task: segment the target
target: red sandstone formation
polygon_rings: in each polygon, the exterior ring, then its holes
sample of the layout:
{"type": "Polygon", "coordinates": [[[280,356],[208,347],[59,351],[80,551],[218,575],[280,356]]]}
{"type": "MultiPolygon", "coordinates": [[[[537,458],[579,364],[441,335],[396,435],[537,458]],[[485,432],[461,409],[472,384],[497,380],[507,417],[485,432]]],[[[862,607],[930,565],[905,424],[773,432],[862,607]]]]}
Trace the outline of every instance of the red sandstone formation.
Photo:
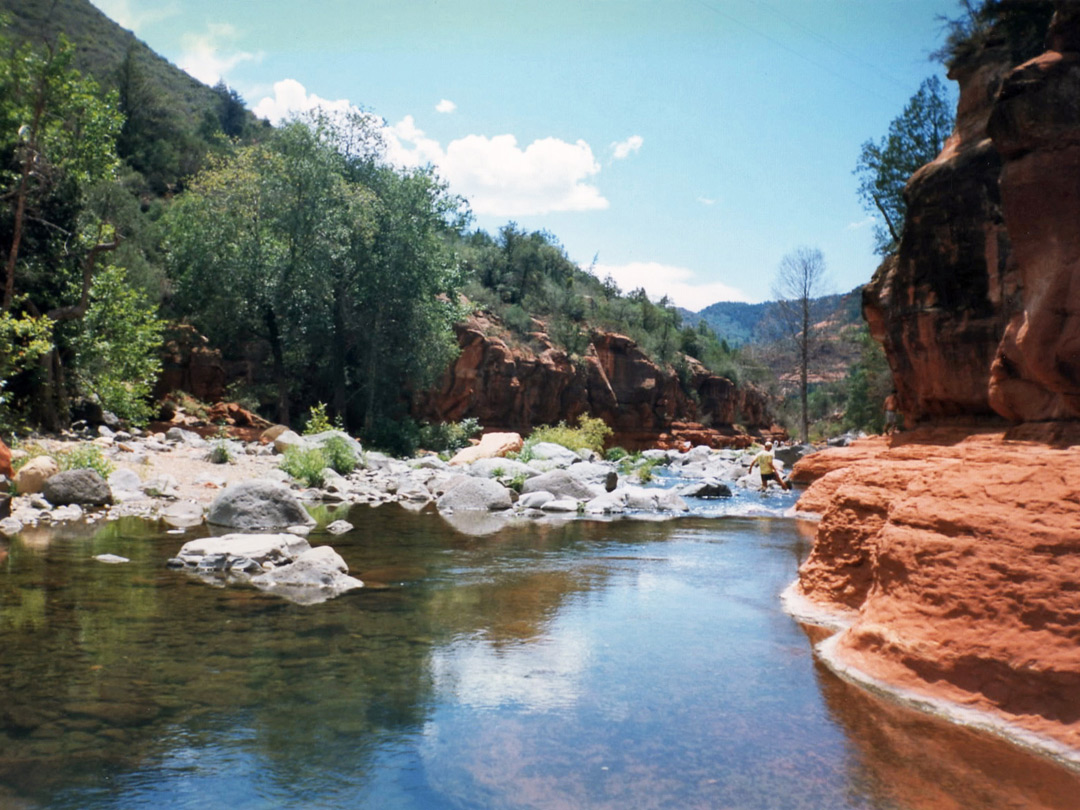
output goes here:
{"type": "Polygon", "coordinates": [[[222,360],[220,350],[210,348],[208,340],[189,325],[179,324],[170,327],[166,337],[162,358],[162,372],[154,392],[159,399],[174,391],[185,391],[203,402],[216,402],[224,397],[227,381],[227,375],[222,360]]]}
{"type": "Polygon", "coordinates": [[[957,429],[927,429],[811,456],[795,465],[798,478],[821,474],[798,504],[800,509],[825,505],[814,549],[800,571],[799,592],[824,609],[846,608],[857,611],[854,623],[840,635],[834,652],[842,663],[896,687],[996,714],[1016,725],[1080,750],[1080,501],[1080,424],[1027,427],[1012,433],[993,432],[965,434],[957,429]]]}
{"type": "Polygon", "coordinates": [[[673,369],[657,367],[627,336],[602,332],[594,334],[585,356],[575,361],[540,332],[533,333],[530,345],[510,346],[498,322],[479,314],[456,327],[461,353],[436,390],[419,399],[417,415],[433,421],[456,421],[473,416],[487,429],[527,434],[534,426],[574,420],[583,413],[601,418],[615,431],[611,442],[631,449],[654,446],[661,433],[674,445],[687,441],[718,447],[738,443],[741,432],[734,427],[735,423],[755,430],[773,424],[765,396],[752,387],[738,387],[728,379],[712,374],[693,358],[687,358],[689,371],[685,385],[673,369]]]}
{"type": "Polygon", "coordinates": [[[7,445],[0,438],[0,476],[5,476],[9,479],[13,478],[13,472],[11,464],[11,452],[7,445]]]}
{"type": "Polygon", "coordinates": [[[1080,228],[1080,6],[1061,2],[1048,39],[1050,51],[1013,69],[1000,43],[953,70],[962,87],[957,127],[939,158],[913,175],[906,190],[908,213],[899,254],[882,264],[864,295],[864,314],[887,353],[906,421],[927,428],[812,455],[796,464],[794,480],[813,481],[797,508],[821,515],[813,551],[801,569],[796,591],[818,606],[854,620],[828,645],[832,665],[886,685],[982,712],[1062,746],[1058,753],[1080,763],[1080,228]]]}

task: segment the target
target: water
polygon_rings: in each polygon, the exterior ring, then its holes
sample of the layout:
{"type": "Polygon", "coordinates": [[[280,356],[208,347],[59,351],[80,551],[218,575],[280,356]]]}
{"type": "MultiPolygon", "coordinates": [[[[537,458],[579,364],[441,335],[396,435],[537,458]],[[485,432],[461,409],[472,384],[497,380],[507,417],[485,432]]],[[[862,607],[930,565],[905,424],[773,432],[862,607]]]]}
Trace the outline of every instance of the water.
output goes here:
{"type": "MultiPolygon", "coordinates": [[[[832,676],[812,655],[820,631],[801,626],[781,611],[779,596],[810,547],[805,527],[786,519],[738,517],[511,525],[485,537],[462,533],[431,512],[415,514],[392,505],[351,511],[356,530],[344,536],[312,535],[313,543],[330,542],[369,586],[319,606],[301,607],[250,590],[216,589],[163,566],[186,538],[137,521],[29,532],[0,552],[0,807],[84,810],[147,808],[402,808],[751,808],[876,809],[1076,808],[1080,777],[999,741],[886,703],[832,676]],[[121,554],[133,562],[110,566],[91,559],[97,553],[121,554]]],[[[782,512],[785,495],[764,511],[782,512]]]]}

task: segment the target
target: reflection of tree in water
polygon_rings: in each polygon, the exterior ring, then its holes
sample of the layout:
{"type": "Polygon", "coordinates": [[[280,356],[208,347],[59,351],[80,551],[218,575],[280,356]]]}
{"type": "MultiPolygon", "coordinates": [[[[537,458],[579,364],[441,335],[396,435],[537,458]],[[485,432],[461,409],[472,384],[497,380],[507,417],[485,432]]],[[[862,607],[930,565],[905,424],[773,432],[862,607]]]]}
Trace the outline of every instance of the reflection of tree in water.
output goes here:
{"type": "Polygon", "coordinates": [[[531,566],[589,537],[590,530],[527,526],[497,539],[461,538],[433,515],[413,515],[397,508],[364,509],[352,518],[359,531],[330,540],[359,577],[371,570],[401,579],[311,607],[300,607],[250,589],[214,589],[163,566],[187,537],[166,537],[142,521],[122,521],[99,527],[74,526],[38,536],[38,545],[13,543],[0,589],[0,801],[7,787],[47,802],[59,788],[114,785],[121,773],[146,761],[195,756],[194,768],[213,767],[209,750],[249,751],[267,781],[282,790],[326,790],[346,773],[353,784],[362,781],[378,748],[391,736],[421,729],[432,701],[431,650],[455,636],[480,633],[498,643],[536,639],[566,596],[592,586],[593,570],[531,566]],[[105,551],[130,558],[128,565],[106,566],[90,558],[105,551]]]}
{"type": "MultiPolygon", "coordinates": [[[[1075,808],[1080,791],[1080,776],[999,739],[905,707],[875,695],[834,675],[822,662],[816,660],[815,673],[824,700],[832,717],[845,731],[851,744],[850,779],[883,806],[915,807],[925,810],[995,810],[1006,807],[1022,807],[1028,810],[1064,810],[1075,808]]],[[[812,644],[830,635],[826,630],[803,626],[812,644]]]]}

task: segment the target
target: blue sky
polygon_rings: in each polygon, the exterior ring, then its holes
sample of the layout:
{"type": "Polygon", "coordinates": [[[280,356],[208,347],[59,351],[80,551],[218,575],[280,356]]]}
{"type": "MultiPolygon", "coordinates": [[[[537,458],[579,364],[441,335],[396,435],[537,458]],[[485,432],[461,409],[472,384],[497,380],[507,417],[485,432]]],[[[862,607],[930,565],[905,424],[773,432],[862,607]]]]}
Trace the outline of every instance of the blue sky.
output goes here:
{"type": "Polygon", "coordinates": [[[640,286],[694,312],[721,300],[768,301],[781,258],[801,246],[821,249],[834,291],[843,292],[869,280],[878,262],[872,248],[872,221],[857,199],[853,170],[863,141],[880,138],[925,77],[938,73],[955,97],[955,86],[928,56],[943,40],[941,16],[958,16],[955,0],[376,0],[92,0],[99,8],[168,59],[210,85],[223,78],[255,111],[274,120],[306,105],[359,106],[385,119],[392,158],[404,165],[434,164],[453,190],[469,198],[477,226],[493,233],[508,221],[554,233],[574,260],[603,277],[610,273],[626,291],[640,286]]]}

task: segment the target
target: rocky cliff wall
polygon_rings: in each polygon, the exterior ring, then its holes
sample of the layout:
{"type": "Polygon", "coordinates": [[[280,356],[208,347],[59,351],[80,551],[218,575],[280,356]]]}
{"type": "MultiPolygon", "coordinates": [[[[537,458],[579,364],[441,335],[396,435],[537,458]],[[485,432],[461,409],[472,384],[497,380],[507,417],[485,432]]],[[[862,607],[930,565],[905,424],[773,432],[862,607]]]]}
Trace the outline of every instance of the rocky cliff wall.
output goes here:
{"type": "Polygon", "coordinates": [[[655,445],[659,437],[677,440],[680,430],[692,432],[698,441],[718,446],[741,441],[735,423],[751,429],[768,429],[773,421],[765,395],[751,387],[742,387],[712,373],[690,358],[684,384],[673,369],[657,367],[627,336],[602,332],[594,334],[585,355],[575,363],[563,350],[554,347],[543,332],[534,333],[529,345],[511,345],[497,322],[479,314],[456,327],[461,353],[436,390],[419,397],[415,414],[435,422],[477,418],[485,429],[527,433],[535,426],[573,420],[584,413],[601,418],[614,430],[613,443],[631,449],[655,445]]]}
{"type": "Polygon", "coordinates": [[[956,129],[939,158],[914,175],[906,189],[909,213],[899,254],[880,267],[864,296],[864,313],[887,352],[907,423],[919,429],[812,455],[795,466],[794,479],[813,483],[800,499],[798,510],[821,515],[814,547],[788,597],[796,612],[809,604],[845,627],[820,648],[832,667],[929,707],[984,726],[1080,766],[1080,227],[1080,5],[1061,2],[1050,30],[1046,54],[1012,67],[1003,48],[985,50],[954,72],[962,87],[956,129]]]}

